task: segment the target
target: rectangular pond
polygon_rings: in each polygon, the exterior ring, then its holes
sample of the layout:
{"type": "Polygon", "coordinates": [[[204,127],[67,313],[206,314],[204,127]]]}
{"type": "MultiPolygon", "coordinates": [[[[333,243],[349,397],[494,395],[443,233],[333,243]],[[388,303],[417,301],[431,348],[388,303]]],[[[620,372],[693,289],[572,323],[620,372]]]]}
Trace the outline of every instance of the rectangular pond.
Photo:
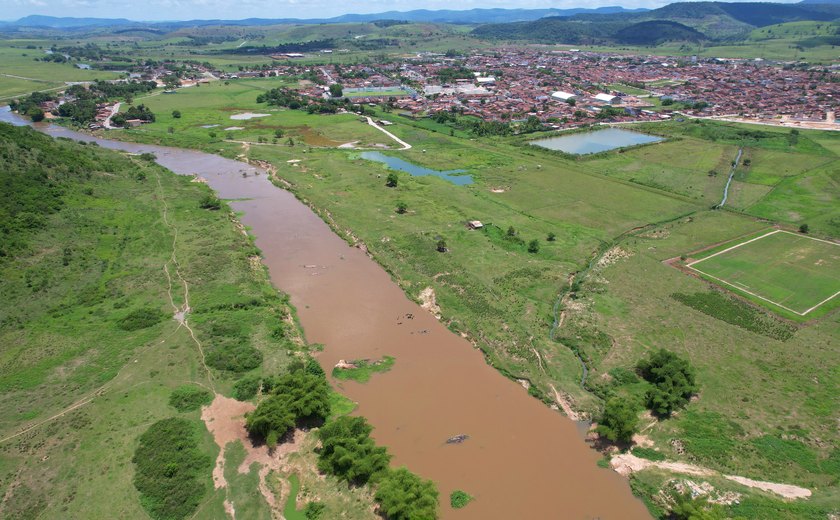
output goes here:
{"type": "Polygon", "coordinates": [[[662,138],[641,133],[617,128],[604,129],[532,141],[531,145],[578,155],[597,153],[618,148],[658,142],[663,140],[662,138]]]}
{"type": "Polygon", "coordinates": [[[465,170],[454,170],[440,171],[427,168],[408,162],[402,159],[385,155],[379,152],[372,152],[368,151],[361,154],[362,159],[380,162],[386,164],[389,168],[406,172],[414,176],[436,176],[457,185],[465,185],[472,184],[474,179],[469,175],[459,175],[465,173],[465,170]]]}

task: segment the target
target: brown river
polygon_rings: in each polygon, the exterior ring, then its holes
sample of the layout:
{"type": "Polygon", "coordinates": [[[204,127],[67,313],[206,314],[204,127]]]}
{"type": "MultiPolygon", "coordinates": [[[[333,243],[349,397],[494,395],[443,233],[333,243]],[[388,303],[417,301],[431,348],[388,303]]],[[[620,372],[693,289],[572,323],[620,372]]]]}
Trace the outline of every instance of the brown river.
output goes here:
{"type": "MultiPolygon", "coordinates": [[[[243,212],[242,223],[251,227],[274,285],[291,296],[308,341],[326,345],[319,359],[328,374],[339,359],[396,357],[392,371],[376,375],[366,384],[332,381],[341,392],[359,404],[356,413],[366,417],[375,428],[375,439],[393,454],[393,465],[403,465],[439,485],[442,519],[650,519],[644,505],[632,495],[627,480],[612,471],[595,466],[600,455],[585,444],[575,423],[528,396],[524,389],[486,364],[481,353],[409,299],[382,268],[361,251],[346,244],[321,219],[289,193],[272,185],[264,172],[243,163],[196,151],[99,139],[56,126],[38,124],[36,128],[51,135],[98,142],[101,146],[135,153],[152,151],[160,164],[179,174],[200,174],[224,199],[244,199],[232,203],[233,208],[243,212]],[[448,494],[459,488],[476,497],[466,508],[454,512],[449,506],[448,494]],[[462,444],[446,444],[447,439],[462,433],[470,437],[462,444]]],[[[5,107],[0,109],[0,121],[27,124],[5,107]]]]}

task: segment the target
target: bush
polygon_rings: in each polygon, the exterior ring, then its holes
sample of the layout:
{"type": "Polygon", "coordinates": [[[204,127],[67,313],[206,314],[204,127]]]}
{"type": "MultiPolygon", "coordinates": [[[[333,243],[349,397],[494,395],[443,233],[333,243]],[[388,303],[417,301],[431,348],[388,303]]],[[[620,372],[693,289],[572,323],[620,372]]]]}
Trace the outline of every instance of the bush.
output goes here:
{"type": "Polygon", "coordinates": [[[473,500],[473,497],[465,492],[460,490],[455,490],[450,495],[450,504],[453,509],[459,509],[465,507],[469,502],[473,500]]]}
{"type": "Polygon", "coordinates": [[[401,201],[396,203],[396,212],[400,214],[405,214],[407,211],[407,203],[401,201]]]}
{"type": "Polygon", "coordinates": [[[140,494],[140,502],[152,518],[166,520],[187,518],[193,515],[207,492],[207,488],[204,483],[213,464],[211,457],[199,451],[198,433],[193,423],[180,418],[169,418],[153,423],[139,439],[139,443],[132,460],[136,468],[134,484],[140,494]]]}
{"type": "Polygon", "coordinates": [[[319,470],[336,476],[356,485],[360,485],[376,480],[387,470],[390,457],[384,447],[377,447],[370,435],[372,428],[363,417],[342,416],[328,423],[317,432],[322,445],[318,452],[318,466],[319,470]]]}
{"type": "Polygon", "coordinates": [[[255,397],[261,386],[262,382],[262,378],[258,376],[249,376],[236,381],[233,386],[234,398],[241,401],[249,400],[255,397]]]}
{"type": "Polygon", "coordinates": [[[150,327],[162,321],[167,316],[158,309],[148,308],[142,308],[133,311],[119,321],[118,324],[119,328],[126,331],[134,331],[150,327]]]}
{"type": "Polygon", "coordinates": [[[531,253],[538,253],[540,249],[540,244],[538,240],[534,239],[529,242],[528,247],[528,252],[531,253]]]}
{"type": "Polygon", "coordinates": [[[181,112],[178,110],[173,110],[171,114],[173,118],[178,119],[180,119],[182,116],[181,112]]]}
{"type": "Polygon", "coordinates": [[[170,395],[169,400],[169,405],[181,412],[191,411],[199,409],[201,406],[210,404],[213,399],[213,394],[206,389],[191,385],[187,385],[176,388],[170,395]]]}
{"type": "Polygon", "coordinates": [[[650,354],[648,359],[640,361],[637,368],[641,376],[654,386],[648,392],[646,397],[648,407],[655,413],[661,416],[669,416],[673,411],[686,405],[692,394],[696,391],[695,374],[688,361],[671,352],[663,349],[650,354]]]}
{"type": "Polygon", "coordinates": [[[391,187],[397,187],[398,183],[398,175],[395,173],[389,173],[386,180],[386,186],[391,187]]]}
{"type": "Polygon", "coordinates": [[[399,468],[388,473],[381,483],[375,494],[375,499],[379,504],[379,511],[390,520],[433,520],[437,518],[438,498],[438,492],[432,481],[423,479],[404,468],[399,468]]]}
{"type": "Polygon", "coordinates": [[[288,396],[289,400],[288,405],[295,418],[296,422],[306,424],[316,424],[323,423],[330,414],[330,387],[323,375],[313,375],[304,370],[291,373],[278,378],[272,389],[273,394],[288,396]]]}
{"type": "Polygon", "coordinates": [[[207,194],[200,200],[199,204],[200,208],[204,209],[213,210],[219,210],[221,207],[221,201],[215,195],[211,194],[207,194]]]}
{"type": "Polygon", "coordinates": [[[250,345],[241,343],[239,344],[230,344],[209,348],[207,354],[206,359],[206,363],[210,366],[218,370],[240,373],[248,371],[258,367],[262,362],[263,357],[261,352],[250,345]]]}

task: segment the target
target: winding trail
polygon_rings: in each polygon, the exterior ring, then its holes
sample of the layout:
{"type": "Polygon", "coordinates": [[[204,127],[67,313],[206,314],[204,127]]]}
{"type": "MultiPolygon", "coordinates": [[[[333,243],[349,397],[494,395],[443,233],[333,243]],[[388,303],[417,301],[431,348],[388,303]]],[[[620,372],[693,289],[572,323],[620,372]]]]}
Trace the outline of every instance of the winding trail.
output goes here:
{"type": "Polygon", "coordinates": [[[403,147],[399,150],[408,150],[412,148],[412,146],[399,138],[392,133],[382,127],[378,125],[373,121],[371,117],[366,116],[367,121],[369,125],[375,128],[389,136],[403,147]]]}

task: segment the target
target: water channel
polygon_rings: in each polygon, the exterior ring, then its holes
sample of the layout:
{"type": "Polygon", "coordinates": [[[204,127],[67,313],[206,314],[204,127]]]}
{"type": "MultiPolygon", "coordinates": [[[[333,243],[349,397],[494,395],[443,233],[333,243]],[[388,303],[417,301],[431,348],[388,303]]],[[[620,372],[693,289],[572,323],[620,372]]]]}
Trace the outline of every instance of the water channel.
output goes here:
{"type": "MultiPolygon", "coordinates": [[[[360,404],[355,413],[365,416],[375,428],[374,437],[394,455],[393,465],[406,465],[413,471],[436,482],[441,492],[442,519],[613,519],[630,520],[651,518],[641,502],[632,495],[626,479],[596,465],[599,455],[584,443],[573,422],[546,407],[485,363],[482,354],[406,297],[386,272],[359,249],[351,248],[318,217],[290,193],[273,186],[263,171],[235,161],[202,152],[100,139],[48,124],[37,124],[38,129],[52,136],[97,142],[100,146],[134,153],[153,152],[160,164],[180,174],[200,174],[223,199],[237,199],[231,206],[242,213],[242,222],[251,228],[274,285],[290,295],[309,341],[326,345],[319,357],[328,374],[338,359],[397,357],[392,371],[376,375],[366,384],[332,381],[341,392],[360,404]],[[477,499],[458,512],[449,508],[449,494],[457,488],[466,491],[477,499]],[[460,445],[446,444],[446,439],[462,433],[470,438],[460,445]]],[[[0,120],[20,125],[29,123],[0,107],[0,120]]]]}

